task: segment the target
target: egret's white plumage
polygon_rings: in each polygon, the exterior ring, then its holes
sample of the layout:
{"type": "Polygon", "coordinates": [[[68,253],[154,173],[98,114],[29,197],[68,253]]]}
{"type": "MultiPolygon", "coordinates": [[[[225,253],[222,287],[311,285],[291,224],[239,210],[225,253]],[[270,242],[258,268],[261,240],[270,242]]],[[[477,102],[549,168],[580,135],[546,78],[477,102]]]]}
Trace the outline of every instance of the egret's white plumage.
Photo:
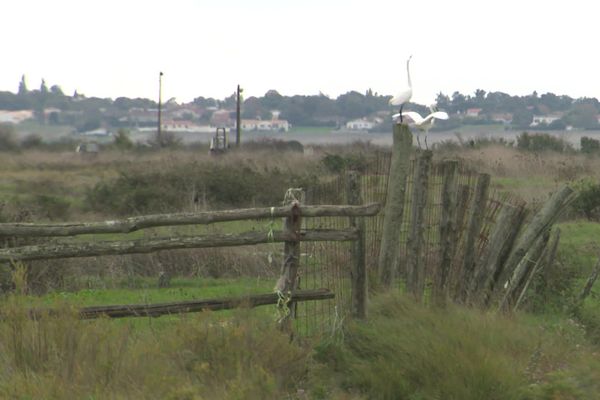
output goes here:
{"type": "MultiPolygon", "coordinates": [[[[394,120],[400,116],[408,116],[414,123],[418,130],[424,132],[425,142],[426,147],[427,145],[426,139],[428,132],[434,124],[435,119],[447,120],[449,117],[447,113],[443,111],[435,111],[435,106],[430,106],[431,113],[423,118],[419,113],[412,111],[408,111],[396,114],[393,115],[394,120]]],[[[417,141],[420,147],[419,135],[417,132],[417,141]]]]}
{"type": "Polygon", "coordinates": [[[389,102],[390,105],[395,106],[400,106],[400,113],[399,111],[400,118],[400,122],[402,122],[402,108],[405,103],[409,102],[412,96],[412,84],[410,74],[410,70],[409,65],[412,55],[407,59],[407,68],[408,88],[405,89],[397,93],[389,102]]]}

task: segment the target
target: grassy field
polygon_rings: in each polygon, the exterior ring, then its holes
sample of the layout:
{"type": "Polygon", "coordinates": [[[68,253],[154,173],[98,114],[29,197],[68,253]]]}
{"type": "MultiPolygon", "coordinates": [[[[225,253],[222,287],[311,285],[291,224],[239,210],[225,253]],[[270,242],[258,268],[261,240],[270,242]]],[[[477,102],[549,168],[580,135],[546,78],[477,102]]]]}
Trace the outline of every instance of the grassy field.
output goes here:
{"type": "MultiPolygon", "coordinates": [[[[149,256],[95,258],[35,264],[25,273],[15,275],[16,291],[1,297],[0,350],[0,398],[33,399],[132,399],[416,399],[517,399],[521,400],[597,399],[600,392],[600,296],[597,288],[582,305],[575,301],[599,255],[600,224],[567,214],[559,224],[561,239],[557,264],[545,282],[535,282],[525,312],[509,316],[451,306],[443,310],[418,305],[396,293],[371,297],[369,322],[345,320],[317,336],[291,340],[276,328],[277,307],[137,319],[79,321],[74,314],[74,307],[107,304],[138,304],[212,298],[271,292],[279,271],[266,266],[266,252],[277,255],[281,248],[253,250],[167,252],[149,256]],[[62,316],[31,321],[26,314],[30,307],[50,307],[63,310],[62,316]],[[53,284],[34,295],[26,290],[26,279],[52,279],[53,284]],[[157,289],[156,272],[171,267],[175,274],[169,288],[157,289]]],[[[187,196],[201,184],[210,185],[212,180],[195,181],[191,179],[213,164],[235,172],[245,170],[244,179],[255,179],[261,171],[268,171],[265,180],[256,180],[269,191],[281,190],[268,184],[295,169],[306,169],[322,179],[326,172],[309,166],[319,164],[321,155],[338,150],[346,154],[354,149],[330,147],[308,157],[298,154],[234,153],[214,161],[183,149],[154,153],[105,152],[91,161],[65,153],[26,152],[6,156],[0,166],[0,216],[4,220],[42,220],[115,219],[109,211],[86,209],[86,192],[100,182],[111,183],[125,172],[133,184],[126,187],[137,195],[144,173],[169,174],[156,191],[141,192],[149,198],[166,196],[168,190],[179,190],[172,200],[187,196]],[[43,212],[54,203],[43,196],[59,199],[69,204],[63,214],[43,212]],[[168,180],[178,180],[173,186],[167,186],[168,180]]],[[[435,158],[461,158],[471,169],[492,174],[492,188],[538,204],[560,185],[600,177],[600,159],[581,155],[533,154],[492,146],[478,149],[460,149],[450,154],[436,151],[435,158]]],[[[281,220],[237,222],[200,227],[162,228],[125,235],[84,235],[75,241],[130,239],[158,236],[279,229],[281,220]]],[[[247,196],[247,205],[263,206],[240,188],[232,194],[247,196]]],[[[212,197],[206,207],[224,207],[212,197]]],[[[240,180],[227,180],[227,185],[241,187],[240,180]]],[[[144,206],[144,198],[130,196],[144,206]]],[[[185,202],[184,212],[195,208],[185,202]]]]}

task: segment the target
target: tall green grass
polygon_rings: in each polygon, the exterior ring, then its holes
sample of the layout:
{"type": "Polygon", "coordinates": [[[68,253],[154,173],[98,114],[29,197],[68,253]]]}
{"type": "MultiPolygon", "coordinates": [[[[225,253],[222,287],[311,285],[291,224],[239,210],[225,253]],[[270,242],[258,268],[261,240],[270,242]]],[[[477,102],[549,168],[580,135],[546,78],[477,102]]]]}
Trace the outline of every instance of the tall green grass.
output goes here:
{"type": "Polygon", "coordinates": [[[316,358],[327,365],[312,374],[314,395],[318,398],[344,397],[339,394],[339,388],[367,399],[474,399],[597,399],[600,392],[600,384],[591,382],[600,377],[600,357],[586,353],[588,349],[581,327],[569,321],[548,321],[518,316],[511,318],[453,307],[442,310],[425,308],[397,295],[388,295],[375,300],[371,306],[372,313],[368,322],[354,322],[348,327],[343,342],[329,341],[318,347],[316,358]]]}

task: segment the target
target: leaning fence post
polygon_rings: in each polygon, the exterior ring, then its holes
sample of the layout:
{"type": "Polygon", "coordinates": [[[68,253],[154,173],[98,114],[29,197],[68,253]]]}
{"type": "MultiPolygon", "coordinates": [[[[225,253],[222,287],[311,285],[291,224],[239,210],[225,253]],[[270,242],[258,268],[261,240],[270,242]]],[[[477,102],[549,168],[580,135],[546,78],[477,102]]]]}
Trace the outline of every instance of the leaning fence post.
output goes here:
{"type": "Polygon", "coordinates": [[[513,296],[514,305],[512,311],[516,311],[519,307],[525,297],[527,291],[531,282],[542,266],[543,259],[548,251],[548,243],[550,236],[550,231],[546,231],[546,233],[539,238],[527,255],[522,261],[528,263],[528,270],[521,283],[518,287],[513,296]]]}
{"type": "Polygon", "coordinates": [[[429,172],[432,158],[432,151],[426,150],[418,157],[414,173],[414,179],[411,203],[411,225],[409,229],[408,242],[407,283],[407,287],[416,300],[420,301],[423,295],[425,284],[425,266],[423,262],[424,214],[427,205],[429,172]]]}
{"type": "Polygon", "coordinates": [[[440,306],[445,304],[448,293],[448,280],[457,246],[457,173],[458,161],[446,161],[443,165],[443,177],[441,201],[442,203],[440,225],[440,262],[434,276],[432,296],[435,304],[440,306]]]}
{"type": "Polygon", "coordinates": [[[506,272],[512,274],[506,285],[506,288],[499,308],[508,311],[513,294],[526,271],[525,270],[526,265],[522,264],[521,261],[542,233],[550,228],[573,197],[575,191],[565,184],[561,189],[554,193],[533,218],[515,245],[505,264],[504,268],[506,272]]]}
{"type": "Polygon", "coordinates": [[[489,174],[479,174],[476,185],[472,205],[469,216],[465,241],[465,248],[459,281],[457,287],[456,297],[460,302],[465,302],[467,295],[469,284],[473,278],[473,274],[475,266],[476,247],[485,214],[485,210],[487,205],[489,188],[491,178],[489,174]]]}
{"type": "Polygon", "coordinates": [[[277,305],[282,309],[285,314],[280,321],[282,330],[292,333],[292,321],[295,316],[295,310],[294,303],[291,302],[292,295],[297,288],[297,273],[299,265],[300,255],[300,238],[299,236],[302,224],[301,213],[301,203],[303,192],[301,189],[288,189],[284,199],[284,205],[291,205],[291,212],[289,216],[284,218],[283,225],[283,231],[298,240],[284,242],[284,257],[280,277],[275,287],[275,291],[280,295],[280,303],[277,305]]]}
{"type": "Polygon", "coordinates": [[[483,306],[487,301],[489,295],[493,288],[496,281],[502,272],[503,261],[509,253],[522,224],[525,215],[524,208],[505,204],[500,211],[489,237],[489,243],[484,252],[481,256],[475,270],[474,277],[470,284],[469,290],[467,294],[467,303],[483,306]]]}
{"type": "MultiPolygon", "coordinates": [[[[352,257],[351,268],[351,289],[352,315],[357,318],[364,319],[367,317],[367,304],[368,288],[366,262],[366,248],[365,221],[363,217],[349,217],[350,226],[356,228],[358,233],[358,239],[352,243],[351,253],[352,257]]],[[[348,204],[355,205],[362,204],[361,187],[361,175],[355,171],[349,171],[346,176],[346,182],[347,198],[348,204]]]]}
{"type": "Polygon", "coordinates": [[[378,262],[378,276],[379,284],[387,288],[391,287],[396,275],[398,266],[398,248],[404,210],[404,204],[406,189],[406,182],[410,161],[410,157],[412,149],[412,135],[407,125],[403,124],[394,124],[393,131],[393,137],[392,156],[388,181],[388,186],[385,209],[380,250],[378,262]]]}

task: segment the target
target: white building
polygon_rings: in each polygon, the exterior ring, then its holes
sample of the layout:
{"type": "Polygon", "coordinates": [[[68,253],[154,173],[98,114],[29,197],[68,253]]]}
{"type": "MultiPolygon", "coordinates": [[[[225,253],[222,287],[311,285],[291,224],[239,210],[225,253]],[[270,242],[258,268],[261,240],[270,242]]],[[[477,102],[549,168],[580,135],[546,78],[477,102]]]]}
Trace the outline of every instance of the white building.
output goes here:
{"type": "Polygon", "coordinates": [[[541,124],[545,124],[548,125],[558,120],[562,117],[562,115],[556,114],[551,114],[547,115],[534,115],[533,118],[532,123],[529,125],[533,127],[541,124]]]}
{"type": "Polygon", "coordinates": [[[0,110],[0,123],[5,123],[18,124],[26,120],[33,118],[34,114],[32,110],[22,110],[16,111],[0,110]]]}
{"type": "Polygon", "coordinates": [[[264,131],[285,132],[289,131],[290,126],[287,120],[273,119],[269,120],[251,119],[241,119],[241,126],[242,130],[251,131],[264,131]]]}
{"type": "Polygon", "coordinates": [[[371,121],[365,118],[361,118],[359,119],[351,120],[346,123],[346,129],[351,130],[358,130],[363,131],[372,129],[376,124],[376,122],[371,121]]]}

